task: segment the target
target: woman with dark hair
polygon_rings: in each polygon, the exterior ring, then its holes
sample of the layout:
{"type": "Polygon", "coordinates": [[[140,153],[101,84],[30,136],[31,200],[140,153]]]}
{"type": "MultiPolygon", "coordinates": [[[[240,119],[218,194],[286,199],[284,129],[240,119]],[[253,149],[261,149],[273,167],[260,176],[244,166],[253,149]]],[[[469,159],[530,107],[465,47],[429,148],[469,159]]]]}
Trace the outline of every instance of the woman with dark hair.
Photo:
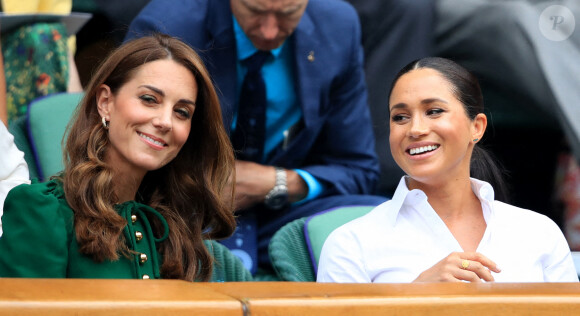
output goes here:
{"type": "Polygon", "coordinates": [[[236,227],[233,212],[233,192],[227,181],[233,175],[233,152],[222,122],[220,105],[210,77],[199,56],[189,46],[178,40],[162,34],[128,42],[113,52],[102,64],[92,79],[69,127],[64,152],[65,168],[62,174],[45,183],[18,186],[9,193],[5,203],[3,221],[4,234],[0,239],[0,277],[100,278],[169,278],[206,281],[212,276],[212,258],[202,240],[230,237],[236,227]]]}
{"type": "Polygon", "coordinates": [[[337,228],[328,238],[322,250],[318,274],[318,282],[440,282],[453,281],[550,282],[579,281],[566,240],[556,224],[545,216],[495,200],[493,187],[503,189],[501,173],[478,143],[483,137],[487,124],[481,92],[476,78],[458,64],[444,58],[426,58],[410,63],[396,76],[390,95],[390,146],[393,157],[406,174],[401,180],[392,200],[382,204],[366,215],[337,228]]]}

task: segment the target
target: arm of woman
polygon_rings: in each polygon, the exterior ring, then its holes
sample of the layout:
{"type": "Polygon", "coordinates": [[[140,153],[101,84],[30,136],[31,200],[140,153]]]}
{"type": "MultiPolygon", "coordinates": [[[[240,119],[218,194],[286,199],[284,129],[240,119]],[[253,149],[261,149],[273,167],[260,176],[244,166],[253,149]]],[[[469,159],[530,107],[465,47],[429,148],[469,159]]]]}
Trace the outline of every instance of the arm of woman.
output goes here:
{"type": "Polygon", "coordinates": [[[343,226],[332,232],[324,243],[320,256],[317,274],[317,282],[359,283],[371,283],[372,281],[366,270],[363,256],[360,245],[356,236],[349,231],[346,231],[343,226]]]}
{"type": "Polygon", "coordinates": [[[30,185],[24,184],[12,189],[5,200],[4,213],[2,218],[4,231],[0,239],[0,277],[66,278],[69,237],[72,232],[72,212],[64,202],[51,193],[51,188],[44,183],[30,185]]]}
{"type": "MultiPolygon", "coordinates": [[[[24,158],[24,154],[18,149],[14,142],[14,137],[6,128],[3,123],[0,123],[0,216],[2,213],[2,208],[5,199],[9,191],[16,186],[25,183],[30,183],[29,178],[29,172],[28,167],[24,158]]],[[[0,224],[0,235],[2,234],[1,223],[0,224]]]]}
{"type": "Polygon", "coordinates": [[[494,262],[478,252],[453,252],[430,268],[420,274],[413,282],[457,282],[461,281],[478,282],[484,281],[489,282],[494,281],[493,275],[492,277],[490,270],[497,273],[501,271],[494,262]]]}
{"type": "Polygon", "coordinates": [[[563,234],[557,225],[553,221],[549,220],[548,226],[543,231],[542,238],[551,238],[551,242],[543,243],[551,246],[545,249],[544,266],[544,281],[549,282],[578,282],[578,273],[575,268],[568,244],[563,234]]]}

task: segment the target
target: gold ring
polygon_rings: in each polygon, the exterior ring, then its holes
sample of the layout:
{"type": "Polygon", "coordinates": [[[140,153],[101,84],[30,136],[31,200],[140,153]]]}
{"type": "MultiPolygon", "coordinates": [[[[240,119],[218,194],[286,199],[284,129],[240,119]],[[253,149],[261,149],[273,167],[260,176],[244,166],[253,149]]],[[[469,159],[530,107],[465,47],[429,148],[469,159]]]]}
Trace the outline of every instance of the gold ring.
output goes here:
{"type": "Polygon", "coordinates": [[[461,268],[464,269],[468,269],[468,268],[470,264],[470,262],[469,261],[464,259],[465,260],[462,260],[461,264],[461,268]]]}

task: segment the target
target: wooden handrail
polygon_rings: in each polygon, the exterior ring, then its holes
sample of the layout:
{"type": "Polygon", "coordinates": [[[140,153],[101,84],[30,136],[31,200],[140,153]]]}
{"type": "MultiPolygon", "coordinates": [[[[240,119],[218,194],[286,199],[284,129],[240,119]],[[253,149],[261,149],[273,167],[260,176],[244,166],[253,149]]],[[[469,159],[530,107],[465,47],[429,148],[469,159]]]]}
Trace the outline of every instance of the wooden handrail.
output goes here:
{"type": "Polygon", "coordinates": [[[477,284],[465,283],[384,284],[324,284],[302,283],[231,283],[229,284],[207,284],[207,287],[245,302],[252,315],[416,315],[497,315],[565,315],[580,314],[580,283],[484,283],[477,284]]]}
{"type": "Polygon", "coordinates": [[[241,304],[238,300],[227,295],[219,293],[200,284],[196,284],[177,280],[108,280],[68,279],[0,279],[0,315],[171,315],[192,315],[193,310],[200,315],[208,314],[215,315],[243,315],[241,304]]]}
{"type": "Polygon", "coordinates": [[[332,284],[273,282],[222,283],[192,283],[174,280],[126,280],[0,279],[0,315],[124,315],[128,314],[149,315],[311,315],[427,315],[458,315],[465,316],[498,314],[521,315],[537,314],[562,316],[580,313],[580,283],[486,283],[476,284],[462,283],[388,284],[332,284]]]}

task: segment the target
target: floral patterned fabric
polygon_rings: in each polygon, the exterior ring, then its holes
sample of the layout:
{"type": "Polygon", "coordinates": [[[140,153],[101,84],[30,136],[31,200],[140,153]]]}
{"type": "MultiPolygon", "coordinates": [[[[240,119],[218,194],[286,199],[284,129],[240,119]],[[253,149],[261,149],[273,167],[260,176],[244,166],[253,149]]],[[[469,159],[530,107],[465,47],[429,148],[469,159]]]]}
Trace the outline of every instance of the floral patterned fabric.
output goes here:
{"type": "Polygon", "coordinates": [[[30,25],[23,26],[7,34],[2,34],[2,50],[4,58],[4,64],[6,79],[8,121],[12,121],[26,114],[28,104],[33,100],[39,97],[54,93],[67,91],[68,77],[68,63],[66,29],[61,23],[37,23],[30,25]]]}

